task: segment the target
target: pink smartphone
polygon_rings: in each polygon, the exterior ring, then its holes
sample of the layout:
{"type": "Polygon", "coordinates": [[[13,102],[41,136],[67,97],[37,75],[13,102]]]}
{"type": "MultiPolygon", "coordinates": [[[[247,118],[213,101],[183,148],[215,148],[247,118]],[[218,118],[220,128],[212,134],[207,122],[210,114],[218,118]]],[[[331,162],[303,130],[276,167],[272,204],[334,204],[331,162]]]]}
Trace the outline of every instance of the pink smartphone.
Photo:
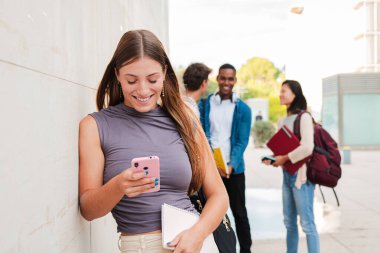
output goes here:
{"type": "Polygon", "coordinates": [[[145,177],[150,177],[157,178],[155,182],[155,187],[146,192],[156,192],[160,190],[160,174],[159,157],[157,156],[147,156],[149,157],[144,157],[134,158],[131,163],[131,168],[133,171],[140,172],[145,172],[145,177]]]}

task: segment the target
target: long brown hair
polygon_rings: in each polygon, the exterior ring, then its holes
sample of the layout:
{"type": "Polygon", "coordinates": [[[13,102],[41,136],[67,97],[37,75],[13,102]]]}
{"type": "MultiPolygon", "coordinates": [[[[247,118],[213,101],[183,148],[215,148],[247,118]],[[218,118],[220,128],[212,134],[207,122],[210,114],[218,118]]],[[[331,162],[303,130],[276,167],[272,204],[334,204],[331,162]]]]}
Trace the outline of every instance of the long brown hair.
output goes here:
{"type": "Polygon", "coordinates": [[[158,62],[166,72],[163,88],[165,96],[161,96],[162,106],[169,114],[176,124],[179,132],[183,140],[188,153],[192,169],[192,178],[189,189],[189,192],[198,190],[203,182],[204,172],[202,168],[206,163],[206,159],[212,159],[210,148],[204,148],[208,144],[198,120],[194,118],[193,114],[189,112],[189,108],[185,104],[181,98],[178,81],[174,71],[162,44],[156,36],[149,31],[143,30],[129,31],[123,35],[118,44],[115,52],[111,60],[106,69],[97,91],[97,99],[96,99],[98,110],[121,103],[124,99],[119,87],[115,72],[119,72],[120,68],[141,58],[146,56],[158,62]]]}

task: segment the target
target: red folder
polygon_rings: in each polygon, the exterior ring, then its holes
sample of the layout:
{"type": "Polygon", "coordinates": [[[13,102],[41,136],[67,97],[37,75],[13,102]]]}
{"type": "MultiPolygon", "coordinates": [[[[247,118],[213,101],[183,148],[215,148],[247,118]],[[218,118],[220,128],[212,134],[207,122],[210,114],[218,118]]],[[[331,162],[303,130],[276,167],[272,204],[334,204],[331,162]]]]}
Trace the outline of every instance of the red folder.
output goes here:
{"type": "MultiPolygon", "coordinates": [[[[272,138],[268,141],[267,146],[273,152],[275,156],[281,155],[285,155],[297,148],[300,144],[300,142],[296,135],[291,131],[289,129],[286,125],[283,125],[279,130],[272,138]]],[[[292,161],[287,161],[283,166],[284,168],[288,170],[291,175],[292,175],[310,158],[308,157],[294,164],[290,162],[292,161]]]]}

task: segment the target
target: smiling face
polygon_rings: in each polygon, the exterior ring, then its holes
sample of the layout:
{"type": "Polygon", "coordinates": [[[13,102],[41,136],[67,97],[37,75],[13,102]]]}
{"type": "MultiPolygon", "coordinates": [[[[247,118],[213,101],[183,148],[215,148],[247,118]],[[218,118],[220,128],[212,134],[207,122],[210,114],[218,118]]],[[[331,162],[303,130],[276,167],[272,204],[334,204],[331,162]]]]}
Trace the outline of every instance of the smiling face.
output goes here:
{"type": "Polygon", "coordinates": [[[222,100],[225,99],[230,99],[232,95],[232,90],[236,81],[235,71],[232,69],[221,69],[217,77],[217,81],[219,86],[219,94],[222,100]]]}
{"type": "Polygon", "coordinates": [[[283,84],[281,88],[280,95],[280,103],[281,105],[285,105],[288,109],[295,98],[295,95],[287,84],[283,84]]]}
{"type": "Polygon", "coordinates": [[[145,56],[137,60],[120,68],[118,73],[116,73],[118,81],[121,83],[124,99],[124,104],[135,109],[136,111],[143,112],[151,111],[157,107],[157,102],[160,97],[161,92],[163,88],[163,82],[165,78],[165,72],[160,64],[157,61],[145,56]]]}

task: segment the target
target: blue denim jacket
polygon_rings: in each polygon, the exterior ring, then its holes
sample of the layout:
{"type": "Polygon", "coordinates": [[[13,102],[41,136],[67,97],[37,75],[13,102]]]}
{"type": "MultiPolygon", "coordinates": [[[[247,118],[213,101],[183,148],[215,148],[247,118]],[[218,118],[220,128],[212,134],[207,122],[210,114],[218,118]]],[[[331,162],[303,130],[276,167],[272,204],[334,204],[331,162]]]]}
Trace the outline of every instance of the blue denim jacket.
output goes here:
{"type": "MultiPolygon", "coordinates": [[[[232,174],[242,174],[245,170],[245,166],[243,156],[245,150],[248,144],[250,134],[252,117],[251,114],[251,109],[242,100],[239,99],[235,102],[236,106],[233,115],[232,127],[231,134],[231,143],[230,164],[234,170],[232,174]]],[[[200,112],[200,119],[207,138],[210,142],[211,133],[210,135],[210,123],[209,119],[210,109],[210,99],[213,94],[210,94],[206,100],[201,100],[198,105],[200,112]]]]}

